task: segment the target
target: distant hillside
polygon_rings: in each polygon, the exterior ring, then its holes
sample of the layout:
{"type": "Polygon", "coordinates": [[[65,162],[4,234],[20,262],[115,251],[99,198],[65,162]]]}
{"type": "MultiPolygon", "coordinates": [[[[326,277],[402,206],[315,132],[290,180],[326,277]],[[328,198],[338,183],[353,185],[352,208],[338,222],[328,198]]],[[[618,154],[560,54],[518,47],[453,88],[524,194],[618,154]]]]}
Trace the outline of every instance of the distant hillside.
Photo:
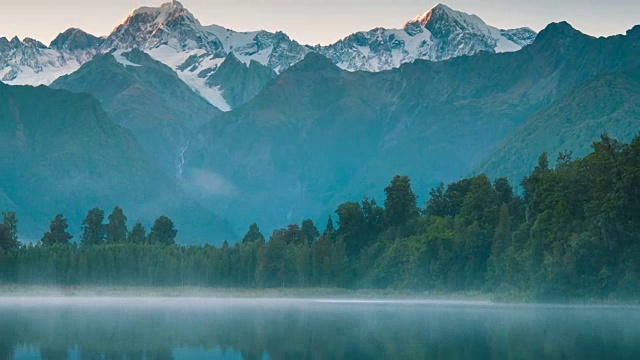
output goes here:
{"type": "Polygon", "coordinates": [[[180,194],[174,181],[153,165],[130,132],[111,121],[96,99],[86,94],[75,94],[62,90],[54,90],[46,87],[8,86],[0,83],[0,173],[0,209],[17,211],[20,222],[20,233],[24,238],[39,240],[55,214],[61,212],[71,220],[73,234],[77,235],[81,219],[91,207],[99,206],[110,212],[115,205],[123,207],[129,218],[130,227],[138,219],[148,225],[158,216],[164,214],[173,217],[179,230],[179,240],[185,242],[208,241],[219,242],[232,235],[226,222],[206,211],[180,194]]]}
{"type": "Polygon", "coordinates": [[[171,68],[153,59],[144,52],[135,49],[128,52],[114,52],[97,56],[82,66],[78,71],[58,79],[50,86],[79,93],[89,93],[97,98],[114,121],[132,131],[151,159],[171,176],[177,176],[179,171],[180,154],[202,125],[221,112],[185,85],[171,68]]]}
{"type": "Polygon", "coordinates": [[[487,174],[491,176],[508,176],[516,185],[533,169],[541,153],[547,152],[553,162],[559,153],[567,151],[572,153],[572,157],[582,157],[591,150],[590,144],[599,139],[603,133],[623,142],[629,142],[640,133],[640,67],[626,71],[603,75],[569,93],[529,120],[492,152],[475,168],[474,172],[487,174]]]}

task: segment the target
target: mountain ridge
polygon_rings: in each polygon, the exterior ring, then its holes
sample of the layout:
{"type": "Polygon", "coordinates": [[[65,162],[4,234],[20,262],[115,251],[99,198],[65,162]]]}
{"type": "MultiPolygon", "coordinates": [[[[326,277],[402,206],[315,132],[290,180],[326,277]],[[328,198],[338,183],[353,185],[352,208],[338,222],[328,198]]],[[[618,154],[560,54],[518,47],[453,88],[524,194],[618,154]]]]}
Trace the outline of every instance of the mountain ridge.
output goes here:
{"type": "MultiPolygon", "coordinates": [[[[474,54],[480,51],[495,52],[499,44],[511,44],[501,50],[514,51],[531,42],[536,33],[525,29],[501,30],[488,26],[479,18],[438,5],[425,14],[430,14],[430,20],[417,28],[409,20],[403,29],[378,29],[353,34],[331,45],[314,47],[300,44],[282,32],[255,31],[251,32],[238,32],[215,25],[203,26],[180,2],[172,1],[156,7],[142,7],[134,10],[106,37],[97,37],[71,27],[54,39],[48,47],[40,43],[8,47],[0,39],[0,80],[10,84],[48,85],[58,77],[73,72],[98,53],[106,53],[113,49],[126,50],[137,48],[174,69],[185,83],[219,109],[227,111],[233,107],[229,103],[238,104],[247,100],[238,101],[236,93],[256,93],[256,90],[240,91],[231,83],[222,84],[210,79],[230,53],[248,66],[254,61],[279,73],[301,60],[310,52],[320,52],[348,71],[376,71],[387,70],[418,59],[442,60],[457,56],[474,54]],[[440,23],[439,28],[449,30],[436,32],[426,29],[436,22],[440,23]],[[412,34],[409,25],[417,32],[412,34]],[[509,35],[503,37],[505,30],[509,35]]],[[[250,90],[264,85],[264,81],[248,84],[250,90]]]]}

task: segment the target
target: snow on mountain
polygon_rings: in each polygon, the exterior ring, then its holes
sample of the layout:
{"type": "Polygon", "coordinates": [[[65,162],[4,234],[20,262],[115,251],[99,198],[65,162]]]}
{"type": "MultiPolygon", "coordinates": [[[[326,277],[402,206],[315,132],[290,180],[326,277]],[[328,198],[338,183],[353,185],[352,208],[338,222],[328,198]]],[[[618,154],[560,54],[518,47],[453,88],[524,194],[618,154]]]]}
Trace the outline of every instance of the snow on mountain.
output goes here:
{"type": "Polygon", "coordinates": [[[369,31],[355,33],[334,44],[326,46],[316,46],[314,50],[328,57],[341,68],[351,71],[370,71],[374,72],[386,70],[420,59],[438,61],[464,55],[472,55],[480,51],[497,52],[516,51],[529,44],[535,39],[536,34],[533,30],[525,28],[510,30],[501,30],[486,24],[483,20],[476,16],[453,10],[445,5],[439,4],[427,12],[419,15],[406,23],[403,29],[391,29],[377,28],[369,31]]]}
{"type": "Polygon", "coordinates": [[[125,50],[118,50],[111,53],[111,54],[115,59],[118,63],[122,64],[125,68],[128,67],[141,67],[141,65],[137,64],[134,63],[129,60],[123,55],[124,51],[125,50]]]}
{"type": "Polygon", "coordinates": [[[0,42],[0,81],[12,85],[47,85],[59,77],[73,72],[79,68],[81,64],[91,59],[97,50],[89,49],[60,50],[48,47],[36,40],[28,38],[21,40],[16,36],[10,41],[3,37],[0,42]]]}
{"type": "MultiPolygon", "coordinates": [[[[48,47],[32,39],[12,39],[0,38],[0,81],[10,84],[48,84],[60,76],[73,72],[98,53],[136,48],[145,51],[157,60],[173,68],[184,82],[215,106],[224,111],[231,110],[230,103],[237,104],[239,89],[235,83],[233,93],[225,92],[226,84],[220,84],[220,79],[211,79],[230,53],[248,68],[253,64],[252,74],[269,74],[255,66],[261,66],[280,73],[301,60],[313,50],[329,58],[341,68],[352,71],[378,71],[387,70],[418,59],[437,61],[463,55],[471,55],[481,51],[498,52],[515,51],[535,40],[536,33],[529,29],[502,30],[489,26],[477,16],[455,11],[444,5],[439,5],[407,22],[402,30],[378,28],[369,31],[355,33],[332,45],[311,47],[302,45],[281,32],[272,33],[266,31],[238,32],[215,25],[203,26],[179,1],[170,1],[158,7],[142,7],[134,11],[105,38],[97,38],[78,29],[70,29],[59,35],[48,47]]],[[[243,81],[254,93],[257,84],[252,84],[249,79],[253,79],[263,86],[266,75],[246,77],[243,81]]],[[[248,73],[236,69],[232,73],[248,73]]],[[[226,74],[225,81],[231,81],[226,74]]]]}
{"type": "Polygon", "coordinates": [[[167,45],[162,45],[155,48],[145,50],[149,55],[155,59],[176,70],[179,77],[197,93],[219,109],[223,111],[230,111],[231,108],[223,96],[223,91],[218,87],[209,87],[206,83],[207,77],[201,74],[208,72],[206,71],[214,72],[225,59],[209,55],[205,50],[197,49],[186,51],[179,51],[167,45]],[[193,65],[189,66],[192,61],[193,65]]]}
{"type": "Polygon", "coordinates": [[[112,48],[123,49],[140,48],[158,60],[175,69],[181,79],[195,91],[221,110],[226,111],[231,110],[224,93],[224,86],[207,86],[209,77],[217,70],[230,52],[247,65],[253,60],[278,72],[283,70],[302,59],[308,50],[282,33],[270,33],[265,31],[249,32],[237,32],[215,25],[203,27],[194,16],[177,1],[173,1],[156,8],[144,7],[134,11],[107,37],[102,45],[102,52],[112,48]]]}

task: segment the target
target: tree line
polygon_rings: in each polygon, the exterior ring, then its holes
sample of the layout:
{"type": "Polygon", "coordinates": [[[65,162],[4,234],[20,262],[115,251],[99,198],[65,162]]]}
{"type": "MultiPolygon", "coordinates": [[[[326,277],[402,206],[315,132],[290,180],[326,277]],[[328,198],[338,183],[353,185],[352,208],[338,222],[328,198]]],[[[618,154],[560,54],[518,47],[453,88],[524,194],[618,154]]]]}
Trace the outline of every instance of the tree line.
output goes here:
{"type": "Polygon", "coordinates": [[[3,281],[22,284],[58,284],[255,287],[316,287],[379,288],[448,291],[487,291],[538,299],[583,298],[640,298],[640,136],[627,145],[605,136],[593,145],[593,151],[583,158],[573,160],[570,153],[560,153],[553,169],[546,154],[541,154],[536,168],[521,181],[522,195],[517,194],[506,178],[491,179],[481,174],[434,188],[422,209],[407,176],[395,176],[385,190],[384,204],[371,199],[340,204],[321,232],[311,219],[276,230],[266,239],[256,224],[252,224],[242,240],[232,245],[226,242],[222,245],[179,246],[175,244],[176,228],[167,216],[158,217],[148,235],[140,222],[128,231],[124,212],[117,206],[105,221],[102,209],[91,209],[84,220],[78,244],[72,243],[63,215],[56,216],[39,244],[20,245],[17,236],[17,220],[14,213],[5,213],[0,230],[0,259],[3,281]]]}

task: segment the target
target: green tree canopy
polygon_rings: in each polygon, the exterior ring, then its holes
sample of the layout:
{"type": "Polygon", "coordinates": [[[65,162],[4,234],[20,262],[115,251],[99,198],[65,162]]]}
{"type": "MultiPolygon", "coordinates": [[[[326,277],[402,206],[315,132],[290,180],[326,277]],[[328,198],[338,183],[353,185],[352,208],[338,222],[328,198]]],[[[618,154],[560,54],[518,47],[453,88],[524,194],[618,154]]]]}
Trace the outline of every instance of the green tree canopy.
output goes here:
{"type": "Polygon", "coordinates": [[[299,244],[305,241],[305,235],[297,224],[290,224],[283,232],[283,238],[286,244],[299,244]]]}
{"type": "Polygon", "coordinates": [[[320,234],[317,228],[314,223],[311,219],[307,219],[302,222],[301,230],[305,237],[308,244],[310,245],[314,243],[318,238],[320,234]]]}
{"type": "Polygon", "coordinates": [[[390,185],[385,188],[386,198],[384,205],[385,205],[385,219],[388,224],[392,226],[400,225],[419,215],[419,211],[417,205],[417,197],[413,192],[411,188],[411,183],[409,177],[405,176],[395,176],[391,181],[390,185]]]}
{"type": "Polygon", "coordinates": [[[145,243],[147,239],[146,234],[146,230],[142,224],[143,223],[137,222],[129,233],[128,236],[128,242],[134,244],[141,244],[145,243]]]}
{"type": "Polygon", "coordinates": [[[346,248],[347,257],[352,258],[356,257],[367,244],[366,233],[366,224],[363,211],[360,203],[354,202],[348,202],[339,206],[336,212],[338,216],[338,229],[336,233],[338,237],[343,241],[346,248]]]}
{"type": "Polygon", "coordinates": [[[106,229],[106,242],[110,244],[117,243],[124,243],[127,239],[127,228],[126,224],[127,218],[120,207],[116,206],[112,212],[108,217],[108,223],[106,229]]]}
{"type": "Polygon", "coordinates": [[[85,218],[82,222],[82,233],[80,237],[81,241],[81,244],[85,246],[102,244],[104,241],[105,231],[105,227],[103,223],[104,219],[104,211],[98,208],[94,208],[89,210],[85,218]]]}
{"type": "Polygon", "coordinates": [[[332,241],[335,235],[335,229],[332,218],[330,215],[328,218],[327,224],[322,234],[323,238],[328,241],[332,241]]]}
{"type": "Polygon", "coordinates": [[[265,239],[263,235],[260,231],[258,226],[256,223],[252,223],[254,224],[251,224],[247,232],[243,238],[242,243],[250,243],[259,242],[264,243],[265,239]]]}
{"type": "Polygon", "coordinates": [[[154,224],[150,231],[148,238],[149,243],[155,244],[170,245],[174,245],[177,234],[177,230],[175,229],[174,224],[172,220],[166,216],[160,216],[154,223],[154,224]]]}
{"type": "Polygon", "coordinates": [[[20,246],[18,239],[18,221],[15,212],[3,212],[3,221],[0,225],[0,248],[6,251],[9,250],[14,249],[20,246]]]}
{"type": "Polygon", "coordinates": [[[68,224],[67,219],[61,214],[57,214],[50,224],[50,230],[44,234],[41,240],[44,245],[47,246],[69,244],[69,241],[74,237],[69,233],[67,232],[68,224]]]}

